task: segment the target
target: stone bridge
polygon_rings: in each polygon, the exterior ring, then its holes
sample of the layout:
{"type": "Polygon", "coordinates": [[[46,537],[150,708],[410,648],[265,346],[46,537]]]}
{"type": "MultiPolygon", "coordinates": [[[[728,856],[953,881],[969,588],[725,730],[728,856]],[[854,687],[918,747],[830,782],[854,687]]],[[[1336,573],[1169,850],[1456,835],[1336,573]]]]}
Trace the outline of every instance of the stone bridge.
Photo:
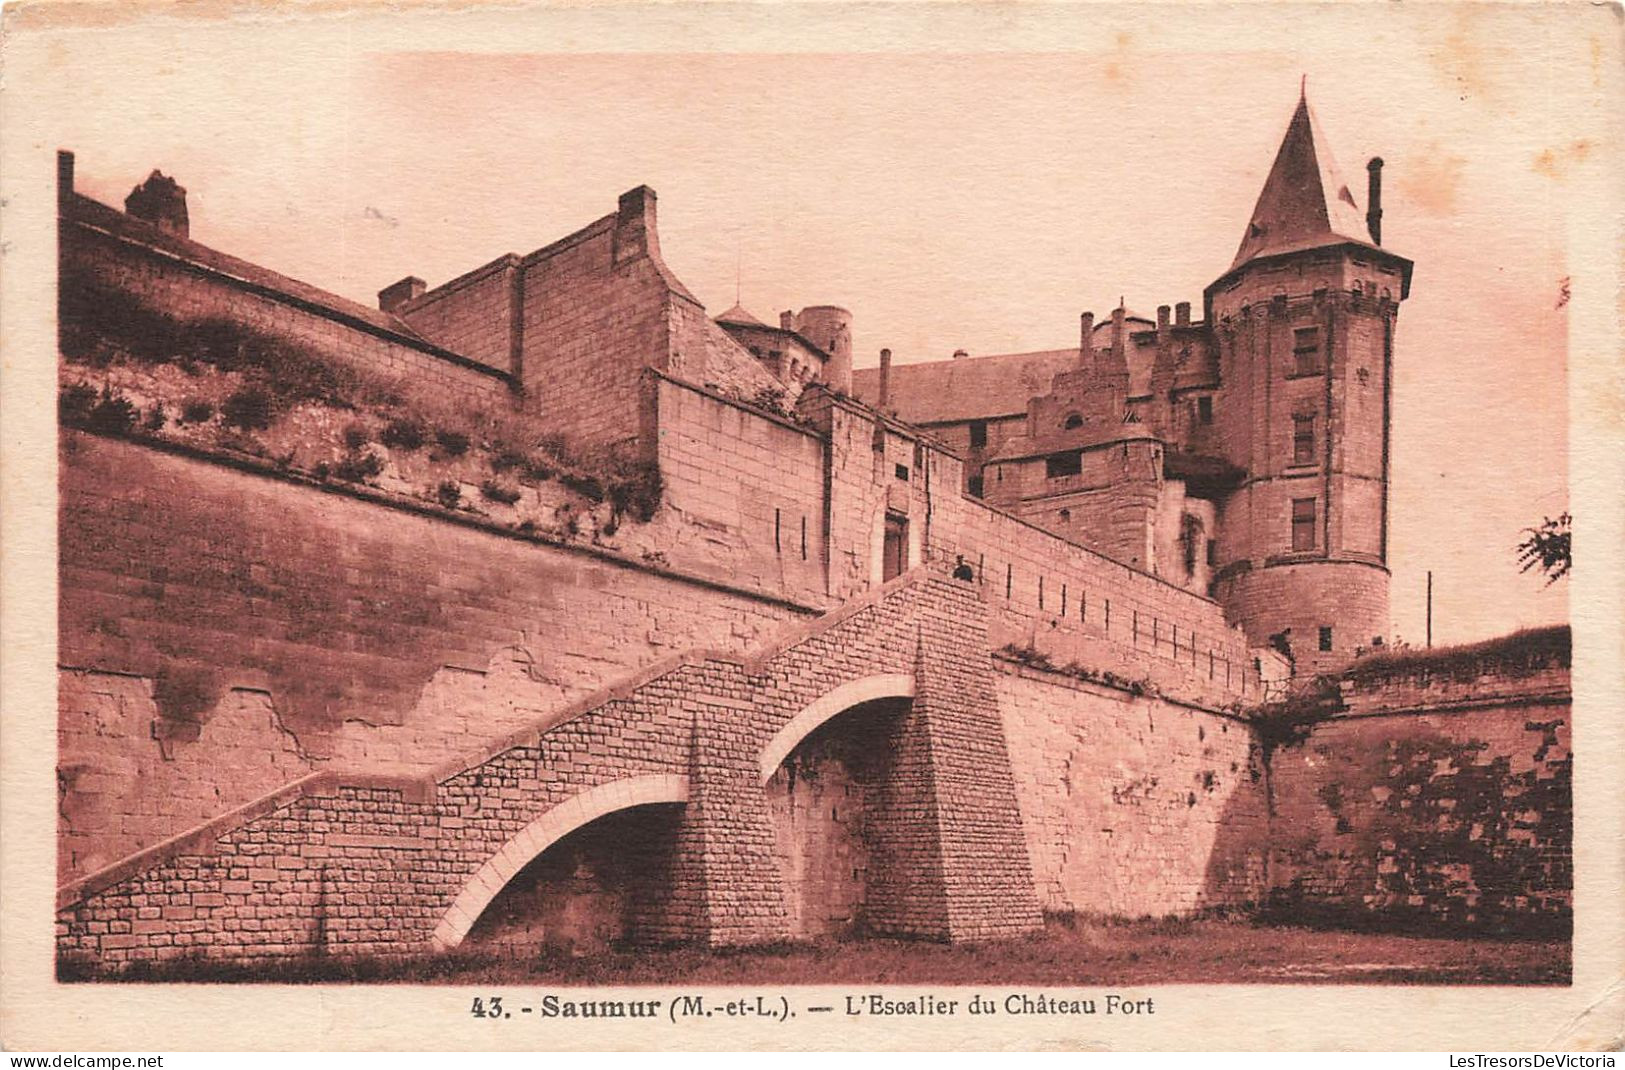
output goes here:
{"type": "Polygon", "coordinates": [[[454,949],[473,931],[496,930],[529,907],[506,899],[574,879],[568,860],[549,877],[550,848],[601,842],[597,914],[614,913],[614,936],[643,944],[683,941],[718,947],[826,932],[835,919],[868,932],[950,940],[995,938],[1032,930],[1041,919],[988,658],[986,610],[975,588],[919,568],[813,622],[798,625],[750,657],[697,650],[664,662],[425,778],[322,772],[59,890],[57,944],[62,957],[112,965],[132,960],[196,957],[239,961],[311,954],[399,956],[454,949]],[[794,795],[800,755],[843,747],[852,773],[809,807],[785,807],[785,789],[794,795]]]}

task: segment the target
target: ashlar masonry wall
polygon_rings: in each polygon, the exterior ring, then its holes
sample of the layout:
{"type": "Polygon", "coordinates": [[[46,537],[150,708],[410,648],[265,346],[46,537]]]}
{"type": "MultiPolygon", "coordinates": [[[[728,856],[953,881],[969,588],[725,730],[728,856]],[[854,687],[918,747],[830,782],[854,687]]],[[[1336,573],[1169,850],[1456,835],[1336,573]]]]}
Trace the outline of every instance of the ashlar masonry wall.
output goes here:
{"type": "Polygon", "coordinates": [[[815,431],[784,418],[773,417],[718,393],[652,372],[657,398],[658,429],[657,456],[664,487],[664,507],[651,534],[672,566],[698,575],[731,580],[796,598],[823,601],[825,594],[824,442],[815,431]]]}
{"type": "Polygon", "coordinates": [[[64,432],[61,465],[59,659],[63,670],[64,866],[80,873],[186,829],[279,785],[284,774],[334,763],[353,768],[426,768],[671,653],[697,645],[737,649],[809,610],[717,584],[695,584],[666,570],[484,531],[355,499],[338,488],[322,489],[79,432],[64,432]],[[231,755],[264,746],[263,755],[229,777],[219,775],[231,755]]]}
{"type": "Polygon", "coordinates": [[[515,360],[517,347],[516,323],[520,305],[518,288],[519,258],[509,254],[406,302],[395,310],[417,333],[443,347],[468,356],[517,377],[522,373],[515,360]]]}
{"type": "Polygon", "coordinates": [[[1040,901],[1046,911],[1122,917],[1181,915],[1208,908],[1249,906],[1263,900],[1266,889],[1268,802],[1262,754],[1246,720],[999,660],[997,686],[1028,848],[1040,901]]]}
{"type": "Polygon", "coordinates": [[[1512,671],[1492,666],[1458,675],[1423,668],[1350,681],[1341,712],[1312,730],[1305,741],[1276,748],[1271,759],[1274,812],[1270,827],[1272,901],[1288,916],[1453,928],[1482,928],[1533,935],[1567,931],[1573,917],[1572,696],[1567,665],[1551,664],[1512,671]]]}
{"type": "Polygon", "coordinates": [[[59,800],[58,875],[62,880],[92,872],[166,836],[205,823],[237,805],[269,793],[310,773],[314,764],[295,734],[285,729],[269,693],[251,688],[223,692],[206,713],[206,724],[166,718],[155,701],[153,678],[125,673],[68,669],[60,672],[57,744],[59,800]]]}

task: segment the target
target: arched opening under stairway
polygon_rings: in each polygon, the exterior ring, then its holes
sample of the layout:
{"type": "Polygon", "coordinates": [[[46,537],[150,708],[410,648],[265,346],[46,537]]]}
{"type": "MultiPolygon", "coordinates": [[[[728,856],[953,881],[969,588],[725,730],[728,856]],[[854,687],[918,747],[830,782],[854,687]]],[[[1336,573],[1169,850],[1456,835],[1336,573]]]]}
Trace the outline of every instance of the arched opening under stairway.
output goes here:
{"type": "Polygon", "coordinates": [[[477,930],[481,941],[510,946],[556,947],[586,954],[623,940],[653,942],[667,938],[676,834],[688,797],[688,779],[680,775],[645,775],[599,784],[553,806],[514,835],[469,878],[439,920],[429,940],[432,947],[443,952],[458,947],[477,930]]]}
{"type": "Polygon", "coordinates": [[[767,807],[774,827],[777,859],[783,879],[791,936],[800,939],[855,936],[879,928],[873,907],[897,885],[898,851],[892,842],[900,824],[887,816],[896,812],[908,788],[898,783],[901,737],[912,699],[897,695],[860,701],[817,723],[792,746],[765,781],[767,807]]]}
{"type": "Polygon", "coordinates": [[[672,900],[672,866],[677,830],[685,808],[681,803],[654,803],[613,811],[570,831],[525,864],[489,902],[467,933],[463,947],[473,950],[499,949],[519,953],[546,952],[576,955],[599,954],[628,944],[649,945],[670,939],[668,911],[672,900]]]}

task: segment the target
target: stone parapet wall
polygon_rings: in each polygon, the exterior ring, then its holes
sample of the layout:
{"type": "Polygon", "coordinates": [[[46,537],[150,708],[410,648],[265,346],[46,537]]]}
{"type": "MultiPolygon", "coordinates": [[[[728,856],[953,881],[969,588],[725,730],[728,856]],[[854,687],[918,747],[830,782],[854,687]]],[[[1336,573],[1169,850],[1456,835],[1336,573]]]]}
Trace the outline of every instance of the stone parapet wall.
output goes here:
{"type": "Polygon", "coordinates": [[[504,364],[488,364],[413,337],[410,332],[386,329],[359,317],[174,251],[96,225],[91,221],[66,217],[61,225],[60,268],[64,285],[118,291],[182,321],[225,320],[313,347],[329,360],[396,382],[420,396],[485,405],[510,403],[511,383],[504,364]]]}
{"type": "Polygon", "coordinates": [[[970,498],[940,501],[933,515],[931,546],[934,557],[951,563],[961,555],[976,572],[978,586],[994,613],[995,634],[1020,645],[1023,641],[1061,661],[1082,660],[1087,668],[1140,678],[1155,674],[1159,681],[1220,705],[1259,697],[1259,677],[1243,633],[1228,624],[1219,604],[1053,536],[970,498]]]}
{"type": "Polygon", "coordinates": [[[416,332],[435,343],[517,377],[521,370],[513,366],[516,340],[514,326],[519,311],[517,257],[507,256],[413,299],[395,310],[416,332]]]}

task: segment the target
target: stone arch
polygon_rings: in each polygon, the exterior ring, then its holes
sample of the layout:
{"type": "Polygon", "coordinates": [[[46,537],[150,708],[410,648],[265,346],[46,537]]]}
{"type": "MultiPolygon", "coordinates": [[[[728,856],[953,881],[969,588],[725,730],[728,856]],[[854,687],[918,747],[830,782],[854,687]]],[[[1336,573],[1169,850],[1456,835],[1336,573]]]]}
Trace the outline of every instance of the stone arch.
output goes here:
{"type": "Polygon", "coordinates": [[[879,674],[848,682],[825,693],[798,713],[774,735],[760,754],[760,781],[766,785],[778,767],[797,745],[819,726],[848,709],[861,703],[884,698],[913,698],[915,694],[915,680],[911,674],[879,674]]]}
{"type": "Polygon", "coordinates": [[[688,777],[678,774],[653,774],[618,780],[586,790],[548,810],[515,835],[472,876],[437,925],[430,939],[435,951],[447,951],[459,946],[485,909],[511,879],[532,860],[568,834],[605,815],[639,805],[688,802],[688,777]]]}

